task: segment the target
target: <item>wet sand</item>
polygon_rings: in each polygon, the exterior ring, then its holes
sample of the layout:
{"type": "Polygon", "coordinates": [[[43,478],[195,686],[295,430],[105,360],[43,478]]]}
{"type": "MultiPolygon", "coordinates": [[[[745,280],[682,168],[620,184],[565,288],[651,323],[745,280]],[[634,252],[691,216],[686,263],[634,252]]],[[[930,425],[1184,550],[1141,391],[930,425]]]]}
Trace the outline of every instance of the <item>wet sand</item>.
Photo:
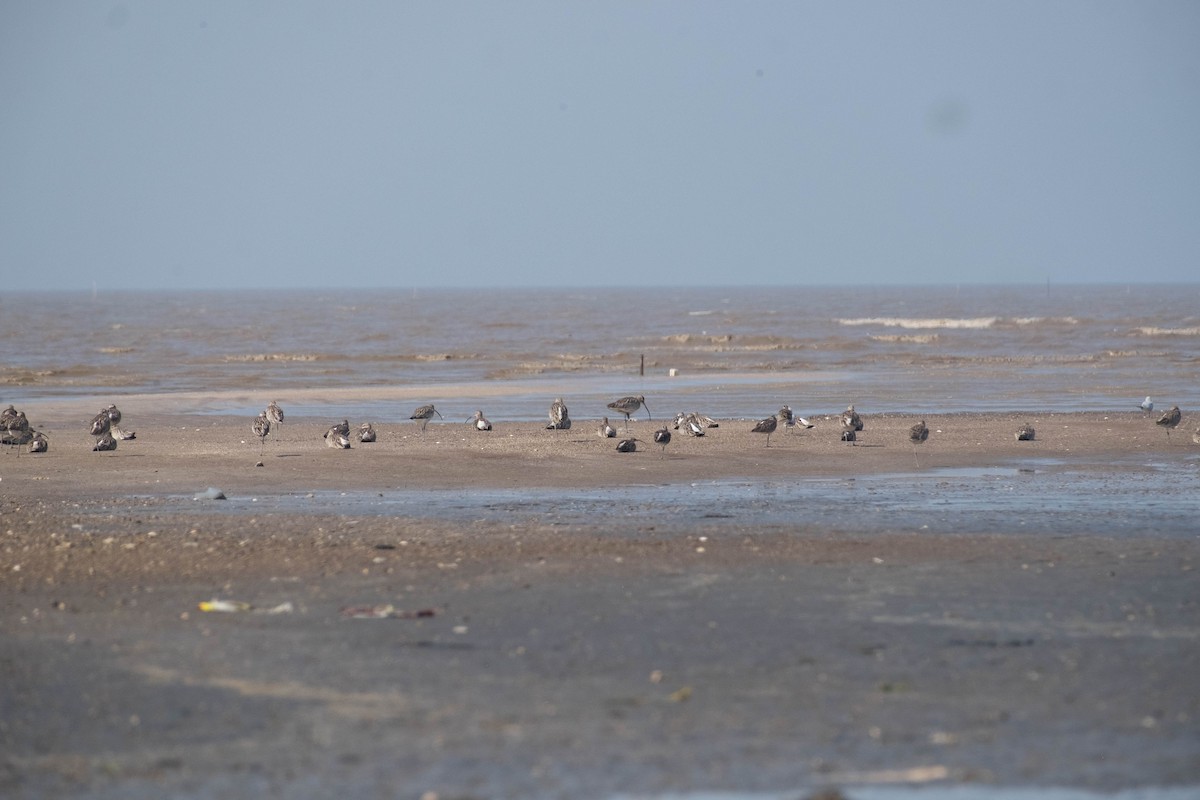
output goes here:
{"type": "MultiPolygon", "coordinates": [[[[342,451],[325,448],[320,434],[333,420],[291,419],[267,440],[262,460],[246,419],[172,413],[121,403],[136,440],[96,454],[72,404],[42,409],[34,421],[51,434],[51,453],[0,456],[0,636],[0,793],[14,797],[503,797],[606,797],[619,792],[796,790],[876,784],[1117,787],[1200,784],[1200,612],[1196,537],[1143,529],[1134,509],[1085,535],[1065,535],[1023,518],[987,534],[939,534],[873,521],[856,530],[853,502],[838,530],[808,523],[800,507],[792,523],[751,527],[732,517],[694,532],[645,515],[562,524],[525,516],[461,522],[431,514],[323,513],[319,504],[260,513],[189,498],[213,485],[233,498],[484,487],[540,493],[651,484],[868,475],[1052,459],[1095,471],[1119,470],[1130,458],[1196,464],[1188,419],[1170,438],[1139,414],[927,416],[931,440],[916,449],[906,440],[912,417],[872,415],[855,447],[838,441],[836,420],[821,419],[811,432],[754,436],[751,421],[724,420],[702,440],[675,435],[663,458],[653,444],[622,456],[582,418],[570,432],[499,422],[489,435],[457,423],[380,423],[380,442],[342,451]],[[251,611],[210,614],[197,606],[212,597],[247,602],[251,611]],[[398,613],[383,619],[349,618],[343,608],[389,606],[398,613]],[[1012,432],[1026,421],[1039,430],[1035,442],[1015,443],[1012,432]]],[[[630,432],[647,441],[657,426],[642,420],[630,432]]]]}

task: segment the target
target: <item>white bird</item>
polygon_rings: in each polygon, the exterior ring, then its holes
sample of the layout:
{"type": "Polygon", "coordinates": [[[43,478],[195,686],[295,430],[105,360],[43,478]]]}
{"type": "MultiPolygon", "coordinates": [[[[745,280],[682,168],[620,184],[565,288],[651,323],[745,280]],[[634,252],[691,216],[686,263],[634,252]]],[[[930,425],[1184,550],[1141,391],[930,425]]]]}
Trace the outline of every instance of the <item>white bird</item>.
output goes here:
{"type": "Polygon", "coordinates": [[[1148,418],[1155,407],[1150,396],[1147,396],[1139,406],[1148,418]]]}

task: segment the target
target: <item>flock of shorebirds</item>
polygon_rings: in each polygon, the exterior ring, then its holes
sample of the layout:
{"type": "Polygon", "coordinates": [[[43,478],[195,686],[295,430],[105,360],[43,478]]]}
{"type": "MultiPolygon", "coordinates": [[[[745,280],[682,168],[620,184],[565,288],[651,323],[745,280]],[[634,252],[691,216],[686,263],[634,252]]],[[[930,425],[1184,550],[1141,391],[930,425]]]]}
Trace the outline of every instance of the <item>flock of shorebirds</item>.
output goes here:
{"type": "MultiPolygon", "coordinates": [[[[32,428],[24,412],[16,410],[11,404],[0,412],[0,444],[17,448],[18,458],[23,447],[30,453],[44,453],[49,451],[49,439],[44,433],[32,428]]],[[[116,449],[118,441],[136,439],[136,432],[123,430],[120,426],[122,414],[115,404],[110,404],[101,410],[90,422],[91,435],[97,437],[92,451],[111,451],[116,449]]]]}
{"type": "MultiPolygon", "coordinates": [[[[24,412],[11,405],[0,411],[0,444],[16,448],[19,457],[22,447],[31,453],[46,453],[49,449],[49,440],[45,434],[32,428],[24,412]]],[[[121,429],[122,414],[115,404],[109,404],[91,419],[90,432],[96,438],[93,451],[111,451],[116,449],[118,441],[134,439],[137,433],[121,429]]],[[[666,425],[653,432],[652,442],[661,447],[662,458],[672,438],[672,429],[693,437],[703,437],[708,429],[719,427],[715,420],[697,412],[681,412],[674,417],[673,425],[666,425]]],[[[634,452],[643,440],[628,435],[632,415],[644,408],[649,421],[653,419],[644,395],[630,395],[606,404],[610,411],[624,416],[626,437],[617,441],[616,450],[623,453],[634,452]]],[[[798,430],[815,428],[815,424],[802,416],[795,415],[789,406],[783,405],[777,414],[758,420],[749,432],[765,435],[768,448],[771,435],[781,428],[798,430]]],[[[284,422],[284,410],[273,400],[252,422],[252,431],[259,440],[261,460],[267,436],[284,422]]],[[[841,441],[855,443],[865,426],[861,416],[851,404],[839,417],[841,441]]],[[[564,399],[558,397],[550,404],[548,430],[569,430],[573,425],[564,399]]],[[[347,419],[326,430],[324,438],[329,448],[350,449],[352,431],[347,419]]],[[[1181,424],[1183,416],[1177,405],[1155,419],[1155,424],[1165,429],[1169,441],[1171,431],[1181,424]]],[[[433,404],[424,404],[415,409],[409,419],[421,422],[421,435],[425,434],[428,423],[434,416],[444,419],[433,404]]],[[[353,438],[362,443],[376,442],[377,434],[372,422],[363,422],[353,433],[353,438]]],[[[909,439],[915,445],[928,441],[930,432],[923,419],[910,428],[909,439]]],[[[480,409],[467,422],[478,431],[491,431],[493,426],[480,409]]],[[[618,432],[605,415],[595,432],[602,438],[618,439],[618,432]]],[[[1016,441],[1032,441],[1036,434],[1032,425],[1024,424],[1014,432],[1016,441]]],[[[1149,396],[1138,407],[1150,418],[1155,406],[1149,396]]],[[[1200,427],[1192,435],[1193,441],[1200,445],[1200,427]]]]}
{"type": "MultiPolygon", "coordinates": [[[[681,412],[675,416],[673,425],[666,425],[653,432],[653,443],[660,446],[662,458],[672,438],[672,428],[689,436],[702,437],[708,429],[720,426],[712,418],[697,412],[681,412]]],[[[770,438],[781,426],[785,429],[813,429],[816,423],[796,414],[785,404],[776,414],[757,421],[749,432],[766,435],[765,446],[770,447],[770,438]]],[[[260,459],[266,439],[273,426],[283,424],[284,412],[274,400],[252,423],[252,430],[260,440],[260,459]]],[[[648,421],[653,419],[644,395],[630,395],[606,404],[610,411],[623,415],[627,434],[632,415],[645,407],[648,421]]],[[[852,404],[839,416],[841,441],[855,444],[864,428],[863,419],[852,404]]],[[[563,399],[558,396],[549,406],[547,430],[569,430],[572,426],[568,408],[563,399]]],[[[351,447],[351,429],[348,421],[344,420],[326,430],[324,437],[328,447],[347,449],[351,447]]],[[[410,420],[420,421],[422,437],[429,421],[435,416],[445,419],[432,403],[418,406],[410,416],[410,420]]],[[[1177,405],[1156,419],[1156,424],[1166,429],[1169,441],[1170,431],[1180,424],[1182,415],[1177,405]]],[[[909,438],[914,446],[926,442],[931,434],[923,419],[909,429],[909,438]]],[[[376,442],[376,432],[372,423],[364,421],[354,434],[360,443],[376,442]]],[[[466,421],[479,431],[491,431],[493,426],[480,409],[466,421]]],[[[617,442],[616,451],[624,453],[635,452],[642,440],[628,435],[617,442]]],[[[618,438],[617,430],[604,415],[596,431],[601,438],[618,438]]],[[[1014,434],[1016,441],[1033,441],[1036,435],[1034,427],[1027,423],[1019,427],[1014,434]]],[[[1154,408],[1148,396],[1138,407],[1149,416],[1154,408]]],[[[1200,428],[1196,429],[1192,439],[1200,445],[1200,428]]]]}

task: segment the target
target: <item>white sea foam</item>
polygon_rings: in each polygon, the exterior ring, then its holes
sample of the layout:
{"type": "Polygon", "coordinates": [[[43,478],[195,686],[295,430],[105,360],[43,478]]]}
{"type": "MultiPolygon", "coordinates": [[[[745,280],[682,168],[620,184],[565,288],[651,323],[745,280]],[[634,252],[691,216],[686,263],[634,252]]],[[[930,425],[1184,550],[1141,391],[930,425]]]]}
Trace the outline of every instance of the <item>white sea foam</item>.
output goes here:
{"type": "Polygon", "coordinates": [[[838,323],[845,326],[868,326],[872,325],[910,329],[984,329],[992,327],[999,321],[999,317],[957,318],[907,318],[885,317],[871,317],[867,318],[837,319],[838,323]]]}
{"type": "Polygon", "coordinates": [[[1135,335],[1154,336],[1200,336],[1200,327],[1172,328],[1166,328],[1150,326],[1134,328],[1135,335]]]}

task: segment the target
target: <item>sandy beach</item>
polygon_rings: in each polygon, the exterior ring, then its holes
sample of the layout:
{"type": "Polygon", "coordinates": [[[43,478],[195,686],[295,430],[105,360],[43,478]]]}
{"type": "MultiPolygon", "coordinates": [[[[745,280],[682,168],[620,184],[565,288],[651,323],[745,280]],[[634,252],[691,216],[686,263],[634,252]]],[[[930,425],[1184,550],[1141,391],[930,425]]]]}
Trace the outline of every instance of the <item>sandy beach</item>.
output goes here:
{"type": "Polygon", "coordinates": [[[960,414],[926,418],[931,439],[918,447],[906,439],[912,416],[872,415],[855,446],[838,441],[836,419],[821,417],[811,431],[751,435],[752,420],[726,420],[699,440],[676,433],[664,452],[649,442],[659,422],[633,422],[639,452],[619,455],[588,419],[557,433],[535,423],[504,424],[485,435],[458,421],[378,424],[379,442],[327,449],[320,435],[334,420],[292,417],[260,447],[245,418],[162,412],[149,399],[121,404],[138,438],[97,454],[72,402],[39,409],[39,423],[51,433],[50,453],[1,456],[0,629],[6,643],[0,665],[0,789],[8,797],[241,797],[582,798],[708,790],[809,792],[821,787],[956,785],[1113,788],[1200,785],[1200,629],[1194,533],[1145,529],[1133,513],[1085,533],[1048,530],[1023,514],[987,533],[930,533],[915,525],[857,522],[853,499],[836,526],[812,523],[801,506],[786,523],[751,526],[732,513],[699,529],[652,513],[574,520],[495,514],[467,520],[438,512],[446,492],[509,491],[533,495],[726,481],[791,481],[960,470],[997,464],[1114,473],[1152,463],[1180,464],[1194,484],[1198,453],[1189,418],[1170,436],[1139,414],[960,414]],[[354,498],[430,490],[429,509],[358,513],[354,498]],[[247,603],[248,611],[202,611],[199,604],[216,598],[247,603]],[[1015,442],[1013,432],[1025,421],[1037,426],[1035,442],[1015,442]],[[330,492],[348,496],[330,511],[319,500],[330,492]],[[192,499],[213,486],[230,500],[192,499]],[[282,496],[287,502],[256,511],[253,502],[282,496]]]}

